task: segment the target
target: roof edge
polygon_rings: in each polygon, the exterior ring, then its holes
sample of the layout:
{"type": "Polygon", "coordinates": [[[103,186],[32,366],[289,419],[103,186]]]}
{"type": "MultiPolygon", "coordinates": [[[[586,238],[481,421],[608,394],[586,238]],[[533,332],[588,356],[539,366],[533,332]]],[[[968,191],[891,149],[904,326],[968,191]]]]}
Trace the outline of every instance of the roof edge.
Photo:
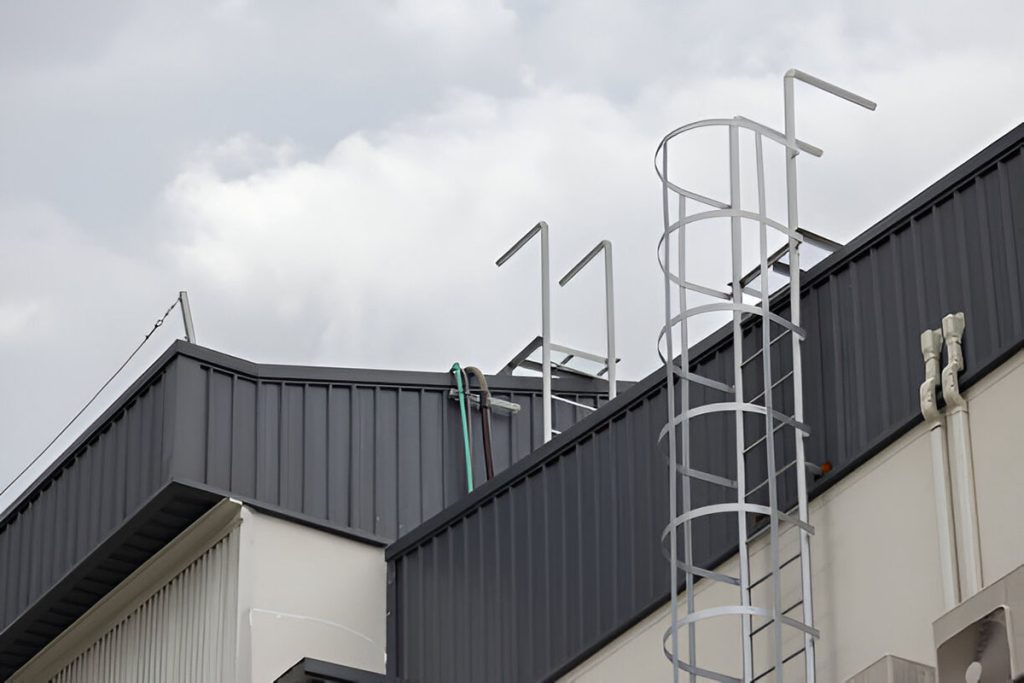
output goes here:
{"type": "MultiPolygon", "coordinates": [[[[601,423],[612,420],[618,413],[626,411],[646,394],[665,381],[665,369],[660,367],[614,399],[608,402],[473,492],[397,539],[387,548],[386,559],[390,561],[416,546],[512,485],[553,460],[562,449],[601,423]]],[[[980,169],[993,163],[1024,145],[1024,122],[1006,133],[883,218],[812,269],[804,276],[801,288],[801,298],[831,273],[843,267],[909,217],[939,196],[952,191],[980,169]]],[[[689,351],[690,363],[698,363],[731,342],[731,326],[726,325],[695,344],[689,351]]],[[[812,494],[825,490],[845,475],[846,468],[830,473],[817,482],[812,494]]],[[[966,388],[991,368],[987,367],[983,371],[964,379],[961,384],[966,388]]],[[[856,462],[861,462],[878,452],[873,445],[856,462]]],[[[894,432],[911,428],[921,417],[917,415],[905,426],[898,427],[894,432]]],[[[773,306],[783,298],[788,292],[781,292],[773,298],[773,306]]],[[[999,356],[1004,359],[1013,353],[1012,349],[999,356]]]]}
{"type": "MultiPolygon", "coordinates": [[[[35,495],[43,491],[59,470],[109,422],[141,393],[178,357],[183,357],[249,376],[258,380],[310,383],[342,383],[446,388],[453,385],[448,372],[437,372],[262,364],[181,340],[175,340],[94,420],[0,513],[0,532],[20,514],[35,495]]],[[[489,386],[493,392],[540,392],[540,378],[515,376],[487,375],[489,386]]],[[[554,384],[561,392],[600,395],[607,395],[607,384],[600,380],[572,377],[555,379],[554,384]]]]}

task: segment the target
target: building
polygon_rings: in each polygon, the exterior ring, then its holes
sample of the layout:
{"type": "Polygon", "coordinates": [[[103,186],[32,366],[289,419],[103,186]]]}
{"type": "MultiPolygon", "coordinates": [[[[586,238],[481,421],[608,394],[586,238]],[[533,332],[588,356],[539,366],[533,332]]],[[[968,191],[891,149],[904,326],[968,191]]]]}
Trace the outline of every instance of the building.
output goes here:
{"type": "MultiPolygon", "coordinates": [[[[450,374],[259,365],[181,342],[172,345],[0,519],[0,676],[16,681],[535,681],[670,680],[671,666],[661,652],[671,581],[660,543],[668,512],[667,472],[657,436],[668,415],[664,367],[607,399],[607,382],[568,375],[555,379],[556,391],[596,411],[558,402],[554,421],[561,433],[543,444],[539,379],[498,375],[487,378],[493,394],[523,409],[493,417],[494,478],[467,493],[459,411],[450,374]]],[[[801,290],[808,339],[804,347],[808,458],[819,467],[811,485],[815,622],[821,632],[817,665],[820,681],[847,681],[887,655],[894,655],[857,680],[891,680],[900,667],[926,675],[956,647],[977,647],[987,672],[1021,672],[1022,651],[1009,652],[1024,617],[1000,606],[1022,604],[1024,529],[1016,520],[1024,477],[1024,277],[1024,131],[1021,124],[806,273],[801,290]],[[922,418],[919,387],[926,377],[920,334],[964,312],[962,407],[939,404],[940,421],[922,418]],[[953,465],[948,501],[936,491],[934,462],[943,444],[953,465]],[[970,424],[966,449],[955,410],[970,424]],[[943,527],[942,506],[950,508],[953,524],[943,527]],[[956,464],[969,462],[974,486],[956,464]],[[970,628],[985,628],[981,644],[970,628]]],[[[736,562],[736,531],[709,522],[693,539],[699,565],[709,570],[736,562]]],[[[710,373],[732,350],[725,329],[690,350],[691,369],[710,373]]],[[[735,636],[725,629],[700,636],[701,659],[729,668],[735,636]]],[[[699,581],[693,592],[698,603],[716,604],[715,583],[699,581]]],[[[712,426],[692,438],[710,446],[730,437],[712,426]]],[[[484,445],[475,433],[474,458],[484,445]]]]}

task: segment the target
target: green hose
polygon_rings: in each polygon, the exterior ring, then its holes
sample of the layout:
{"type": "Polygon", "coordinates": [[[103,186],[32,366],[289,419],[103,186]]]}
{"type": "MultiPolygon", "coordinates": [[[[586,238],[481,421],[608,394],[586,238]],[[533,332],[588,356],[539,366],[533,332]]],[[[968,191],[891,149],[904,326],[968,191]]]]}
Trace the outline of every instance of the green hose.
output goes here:
{"type": "Polygon", "coordinates": [[[462,370],[458,362],[452,365],[451,371],[456,378],[460,409],[465,456],[466,467],[467,485],[469,493],[473,491],[473,478],[471,454],[471,449],[468,430],[468,422],[465,392],[462,381],[462,370]]]}

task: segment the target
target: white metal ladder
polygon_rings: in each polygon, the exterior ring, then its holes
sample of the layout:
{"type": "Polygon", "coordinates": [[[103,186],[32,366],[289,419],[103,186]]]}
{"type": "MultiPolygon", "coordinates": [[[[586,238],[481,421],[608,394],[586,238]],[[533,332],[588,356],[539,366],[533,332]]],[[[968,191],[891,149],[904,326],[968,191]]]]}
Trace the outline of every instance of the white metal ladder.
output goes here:
{"type": "Polygon", "coordinates": [[[729,682],[815,680],[814,643],[819,634],[813,623],[807,484],[808,465],[803,444],[809,430],[803,419],[800,308],[800,245],[806,242],[834,245],[798,227],[795,161],[800,151],[820,156],[822,150],[796,139],[793,106],[793,80],[800,80],[872,110],[874,103],[793,69],[784,78],[786,121],[785,134],[743,117],[701,120],[674,130],[663,139],[656,154],[656,169],[662,184],[664,230],[659,245],[659,261],[664,274],[665,320],[658,347],[666,368],[669,421],[659,436],[668,442],[670,522],[661,534],[671,566],[671,624],[663,637],[663,651],[673,665],[673,681],[685,672],[691,682],[708,679],[729,682]],[[695,129],[727,128],[729,161],[729,196],[720,200],[685,188],[670,176],[671,141],[695,129]],[[692,372],[689,354],[689,322],[694,317],[724,313],[731,316],[731,374],[713,378],[692,372]],[[731,264],[731,279],[725,290],[687,275],[687,254],[696,250],[688,226],[712,219],[728,219],[729,228],[718,243],[731,264]],[[731,515],[738,538],[738,576],[698,565],[693,548],[696,525],[715,515],[731,515]],[[706,664],[697,649],[698,624],[720,617],[740,620],[740,658],[706,664]],[[717,416],[733,424],[732,456],[704,460],[710,471],[695,466],[692,435],[699,421],[717,416]],[[782,146],[785,156],[787,223],[772,219],[766,210],[764,140],[782,146]],[[741,200],[740,134],[753,136],[758,207],[745,208],[741,200]],[[735,604],[698,605],[693,587],[698,577],[736,588],[735,604]],[[743,224],[756,224],[759,260],[752,271],[744,272],[743,224]],[[770,287],[767,274],[773,271],[787,278],[788,297],[770,287]],[[768,247],[770,234],[781,235],[787,245],[771,254],[768,247]],[[685,612],[680,615],[678,572],[685,578],[685,612]],[[715,485],[715,496],[706,486],[700,501],[694,495],[694,481],[715,485]],[[782,557],[783,539],[795,539],[795,548],[782,557]],[[684,629],[687,642],[679,643],[684,629]]]}
{"type": "Polygon", "coordinates": [[[558,401],[592,413],[598,408],[552,393],[552,372],[601,379],[606,376],[609,386],[609,400],[616,397],[616,367],[618,360],[615,354],[614,293],[611,243],[606,240],[600,242],[572,268],[558,283],[564,287],[599,253],[604,252],[605,276],[606,329],[606,355],[602,356],[555,343],[551,340],[549,226],[542,220],[523,236],[497,260],[496,265],[501,266],[535,236],[539,234],[541,241],[541,289],[542,333],[532,341],[509,362],[501,372],[509,375],[520,368],[541,372],[542,377],[543,425],[543,437],[545,442],[561,432],[553,427],[553,401],[558,401]],[[600,366],[596,372],[589,372],[572,366],[571,362],[578,357],[600,366]],[[539,347],[542,359],[538,362],[530,357],[539,347]],[[560,354],[560,360],[552,360],[552,352],[560,354]]]}

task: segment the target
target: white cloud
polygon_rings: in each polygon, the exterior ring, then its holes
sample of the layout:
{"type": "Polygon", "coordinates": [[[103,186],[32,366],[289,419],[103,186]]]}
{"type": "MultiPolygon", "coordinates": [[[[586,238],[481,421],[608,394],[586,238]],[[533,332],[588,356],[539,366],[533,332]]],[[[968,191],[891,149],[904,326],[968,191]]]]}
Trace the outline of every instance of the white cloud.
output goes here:
{"type": "MultiPolygon", "coordinates": [[[[678,86],[654,85],[628,104],[596,94],[541,87],[515,97],[495,97],[467,91],[451,91],[442,105],[382,129],[348,134],[322,159],[274,160],[238,178],[219,171],[215,154],[197,159],[170,184],[165,198],[173,216],[176,262],[208,292],[225,328],[221,338],[241,354],[349,365],[440,368],[456,358],[496,368],[537,331],[536,254],[529,250],[498,272],[492,260],[539,218],[552,224],[553,271],[556,276],[600,238],[616,242],[620,343],[626,376],[641,377],[655,366],[654,339],[661,323],[660,282],[653,257],[660,224],[658,188],[650,163],[658,136],[684,120],[741,113],[779,127],[782,72],[765,76],[709,77],[678,86]],[[298,341],[287,329],[306,330],[298,341]]],[[[864,74],[852,67],[826,76],[880,100],[880,111],[872,114],[805,88],[799,94],[801,136],[826,148],[825,158],[801,160],[802,223],[845,242],[1014,123],[1005,113],[1024,107],[1024,90],[1006,91],[1013,66],[986,65],[982,57],[967,53],[864,74]],[[952,78],[924,91],[908,91],[905,83],[925,81],[936,68],[952,78]],[[973,104],[992,92],[1003,92],[1003,108],[977,112],[973,104]],[[949,120],[964,122],[951,130],[949,120]]],[[[565,343],[599,348],[603,340],[598,275],[589,284],[555,291],[555,336],[565,343]]],[[[724,159],[725,148],[703,140],[695,148],[697,176],[724,159]]],[[[713,279],[717,261],[703,253],[694,260],[713,279]]]]}
{"type": "MultiPolygon", "coordinates": [[[[662,293],[654,252],[660,225],[658,185],[650,165],[654,146],[664,131],[693,118],[741,113],[777,126],[781,123],[781,73],[795,65],[879,100],[872,115],[803,89],[799,96],[801,136],[827,149],[822,160],[800,160],[804,224],[845,241],[1022,119],[1024,44],[1016,38],[1024,11],[1019,2],[994,2],[982,13],[942,0],[923,13],[917,3],[799,3],[780,8],[705,2],[507,3],[466,1],[269,4],[232,1],[181,6],[155,2],[93,8],[57,29],[42,2],[0,9],[0,39],[12,46],[0,67],[0,85],[10,101],[0,133],[0,351],[13,367],[4,385],[6,468],[46,439],[123,357],[179,288],[189,288],[201,343],[257,360],[441,369],[456,358],[494,369],[538,331],[536,247],[532,246],[499,270],[493,260],[539,218],[552,224],[553,276],[558,276],[601,237],[616,242],[619,329],[625,376],[639,377],[653,369],[662,293]]],[[[554,335],[567,344],[599,348],[603,341],[600,269],[589,270],[567,289],[555,291],[554,335]]]]}
{"type": "Polygon", "coordinates": [[[508,100],[456,93],[443,109],[373,135],[358,133],[344,138],[324,159],[271,166],[242,178],[228,179],[203,162],[183,172],[171,185],[166,198],[186,238],[174,248],[182,266],[231,299],[233,307],[268,311],[284,324],[309,317],[325,321],[320,338],[308,341],[314,351],[341,362],[438,367],[461,354],[474,354],[493,367],[532,336],[535,256],[522,256],[509,273],[497,271],[492,260],[540,217],[552,222],[556,269],[570,263],[587,242],[595,242],[615,226],[619,233],[639,227],[633,210],[649,185],[647,142],[626,115],[600,97],[545,91],[527,98],[508,100]],[[488,334],[482,338],[477,318],[495,318],[488,334]]]}
{"type": "Polygon", "coordinates": [[[39,316],[41,305],[39,301],[31,300],[23,300],[21,301],[0,301],[0,342],[8,340],[21,339],[29,339],[33,323],[39,316]]]}
{"type": "MultiPolygon", "coordinates": [[[[52,208],[32,203],[17,204],[0,202],[0,274],[3,296],[0,300],[0,354],[3,358],[4,381],[0,385],[0,405],[4,405],[3,455],[0,459],[0,489],[29,461],[85,403],[129,354],[176,294],[174,278],[159,268],[155,255],[129,255],[103,244],[52,208]]],[[[21,482],[27,484],[85,428],[182,330],[179,320],[171,320],[109,389],[21,482]]],[[[17,494],[17,488],[0,497],[0,509],[17,494]]]]}
{"type": "Polygon", "coordinates": [[[385,9],[383,16],[385,24],[404,33],[415,34],[436,44],[456,50],[469,46],[476,47],[496,34],[510,31],[516,25],[516,14],[500,0],[436,0],[426,3],[415,0],[397,0],[385,9]]]}

